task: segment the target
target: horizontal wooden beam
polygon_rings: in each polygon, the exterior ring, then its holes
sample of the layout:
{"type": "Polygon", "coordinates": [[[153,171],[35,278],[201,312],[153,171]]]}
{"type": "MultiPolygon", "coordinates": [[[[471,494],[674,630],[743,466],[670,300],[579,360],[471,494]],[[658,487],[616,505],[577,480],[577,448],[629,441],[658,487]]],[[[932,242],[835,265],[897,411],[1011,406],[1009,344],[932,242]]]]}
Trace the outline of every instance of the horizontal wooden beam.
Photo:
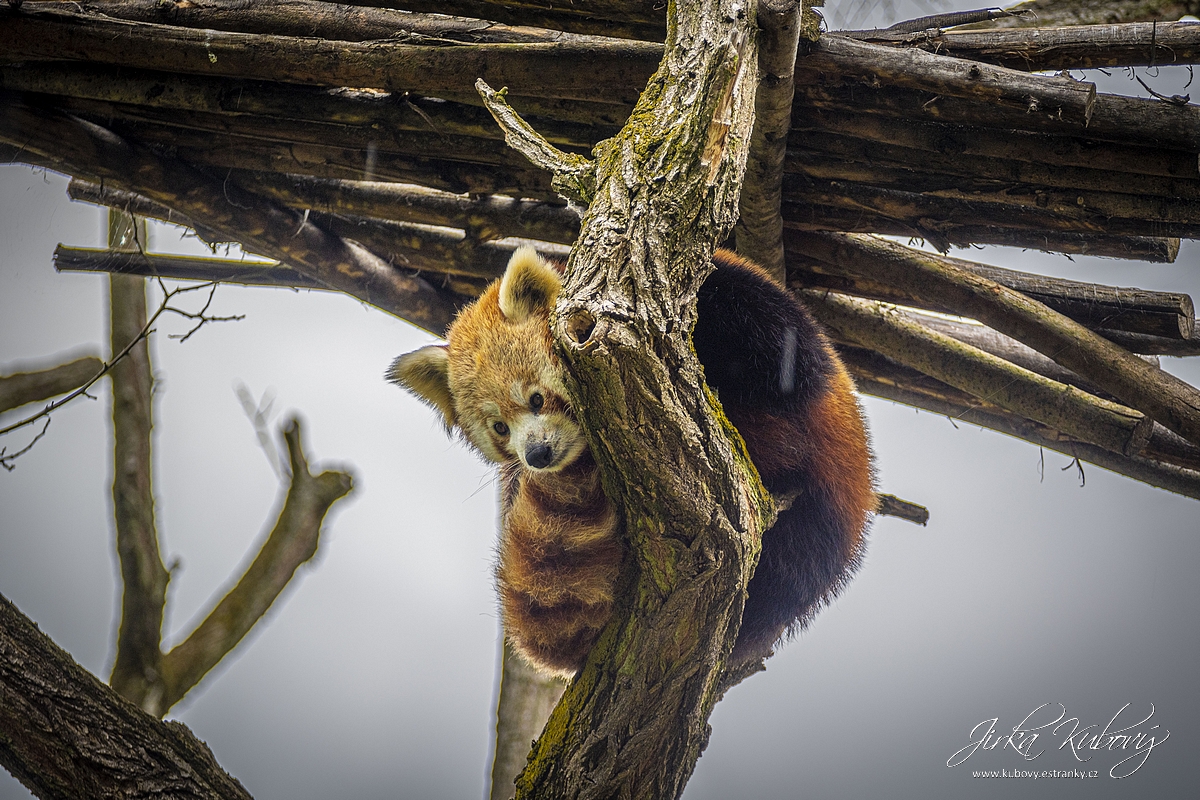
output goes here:
{"type": "Polygon", "coordinates": [[[1187,22],[1135,22],[1134,23],[984,30],[934,30],[903,34],[888,34],[887,30],[855,32],[853,38],[878,44],[918,48],[943,55],[1026,71],[1148,66],[1188,65],[1200,62],[1200,26],[1187,22]]]}

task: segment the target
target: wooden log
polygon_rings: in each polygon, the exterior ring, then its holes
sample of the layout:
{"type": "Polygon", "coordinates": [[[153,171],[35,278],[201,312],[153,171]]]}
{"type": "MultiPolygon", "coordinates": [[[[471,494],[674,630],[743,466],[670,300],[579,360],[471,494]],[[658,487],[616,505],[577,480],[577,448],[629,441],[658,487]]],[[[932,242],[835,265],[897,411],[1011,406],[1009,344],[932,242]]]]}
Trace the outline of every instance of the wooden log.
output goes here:
{"type": "Polygon", "coordinates": [[[1097,384],[1127,405],[1139,409],[1194,444],[1200,444],[1200,392],[1174,376],[1148,364],[1069,319],[1022,294],[941,259],[874,237],[831,234],[805,234],[796,244],[825,261],[838,261],[864,275],[883,268],[893,283],[982,322],[1034,348],[1097,384]]]}
{"type": "Polygon", "coordinates": [[[1184,340],[1113,330],[1097,331],[1105,338],[1134,353],[1144,354],[1165,355],[1180,357],[1200,355],[1200,320],[1194,324],[1194,332],[1188,339],[1184,340]]]}
{"type": "MultiPolygon", "coordinates": [[[[473,238],[481,241],[510,237],[516,237],[570,245],[578,236],[579,216],[574,210],[560,205],[495,196],[467,196],[447,193],[419,186],[380,182],[326,180],[273,173],[250,173],[235,171],[230,178],[240,185],[297,209],[309,209],[351,218],[365,217],[464,229],[473,238]]],[[[138,195],[74,179],[68,186],[68,194],[73,199],[132,210],[141,215],[194,227],[191,220],[182,217],[176,212],[138,195]]]]}
{"type": "MultiPolygon", "coordinates": [[[[135,106],[147,113],[149,109],[169,110],[226,115],[255,115],[275,120],[370,127],[379,131],[410,131],[493,140],[503,139],[487,111],[475,105],[431,99],[405,93],[342,89],[152,71],[65,62],[38,62],[0,66],[0,88],[135,106]]],[[[562,103],[545,102],[546,106],[567,117],[584,115],[584,124],[532,115],[548,140],[565,147],[589,147],[618,130],[612,119],[628,116],[628,106],[596,103],[577,103],[573,113],[562,103]]]]}
{"type": "MultiPolygon", "coordinates": [[[[862,392],[944,414],[955,420],[964,420],[1007,433],[1039,445],[1059,444],[1053,448],[1065,452],[1061,447],[1082,445],[1093,448],[1053,428],[1015,414],[985,400],[946,384],[879,353],[847,342],[835,342],[836,348],[862,392]]],[[[1156,423],[1138,458],[1146,462],[1200,471],[1200,450],[1156,423]]]]}
{"type": "MultiPolygon", "coordinates": [[[[314,0],[274,0],[270,3],[248,5],[242,0],[206,0],[202,3],[160,2],[156,0],[91,0],[88,5],[115,19],[221,31],[318,38],[328,40],[361,42],[379,40],[450,46],[454,43],[519,43],[568,41],[580,35],[526,25],[506,25],[482,19],[372,7],[356,4],[321,2],[314,0]]],[[[77,11],[79,5],[69,2],[46,2],[45,7],[77,11]]]]}
{"type": "Polygon", "coordinates": [[[867,36],[865,40],[881,44],[912,46],[944,55],[1027,71],[1195,64],[1200,58],[1200,27],[1190,23],[1169,21],[1165,21],[1062,27],[957,31],[942,31],[891,38],[867,36]]]}
{"type": "Polygon", "coordinates": [[[839,338],[873,350],[936,379],[1025,418],[1032,419],[1083,441],[1126,456],[1138,455],[1148,441],[1153,421],[1136,410],[1097,398],[1078,389],[1042,377],[989,354],[889,312],[879,304],[833,293],[805,290],[801,295],[812,314],[839,338]]]}
{"type": "Polygon", "coordinates": [[[1186,199],[1071,188],[1063,189],[1037,185],[1017,184],[968,175],[959,176],[867,160],[848,160],[818,152],[791,150],[786,163],[787,172],[810,179],[814,182],[861,183],[884,189],[892,189],[950,200],[991,203],[1014,208],[1041,209],[1084,224],[1098,222],[1102,224],[1111,218],[1134,219],[1152,225],[1159,222],[1184,225],[1200,224],[1200,199],[1186,199]]]}
{"type": "MultiPolygon", "coordinates": [[[[922,258],[965,271],[1019,292],[1090,328],[1127,331],[1185,340],[1195,333],[1195,313],[1192,299],[1187,294],[1156,292],[1073,281],[1007,269],[955,258],[922,253],[922,258]]],[[[927,295],[906,289],[890,280],[886,272],[866,273],[856,267],[833,259],[828,248],[816,249],[812,237],[789,236],[791,262],[804,271],[796,280],[870,298],[944,313],[961,314],[961,310],[937,303],[927,295]],[[836,281],[822,281],[821,276],[836,278],[836,281]]]]}
{"type": "MultiPolygon", "coordinates": [[[[326,290],[331,288],[284,264],[268,262],[251,262],[226,259],[138,253],[134,254],[116,253],[103,249],[75,248],[59,245],[54,254],[55,269],[59,271],[123,274],[182,280],[208,281],[249,286],[281,287],[326,290]]],[[[459,272],[423,270],[414,265],[404,264],[433,285],[451,292],[461,298],[477,297],[488,284],[502,273],[507,257],[511,257],[514,246],[493,245],[477,256],[474,264],[466,263],[459,272]],[[483,274],[482,278],[471,278],[470,271],[483,274]]],[[[393,249],[404,247],[404,243],[398,243],[393,249]]],[[[404,255],[414,255],[409,249],[404,255]]]]}
{"type": "Polygon", "coordinates": [[[168,147],[179,160],[191,164],[216,168],[223,176],[231,170],[307,175],[322,178],[352,180],[387,180],[420,185],[456,193],[489,194],[509,194],[521,197],[557,197],[548,178],[537,170],[433,159],[352,148],[300,143],[291,145],[247,137],[207,133],[163,126],[139,125],[136,130],[140,142],[168,147]]]}
{"type": "Polygon", "coordinates": [[[784,207],[785,229],[804,231],[875,233],[924,239],[940,246],[970,247],[974,245],[996,245],[1052,252],[1097,256],[1163,263],[1174,263],[1179,251],[1180,240],[1171,238],[1112,236],[1101,234],[1083,234],[1003,228],[984,224],[960,225],[945,231],[932,231],[910,221],[892,219],[861,209],[851,210],[826,206],[790,204],[784,207]]]}
{"type": "MultiPolygon", "coordinates": [[[[950,242],[949,231],[961,226],[977,227],[982,219],[991,227],[1019,229],[1027,231],[1151,237],[1200,238],[1200,219],[1193,221],[1161,222],[1137,218],[1104,217],[1096,214],[1084,215],[1030,205],[960,197],[946,197],[848,181],[820,180],[788,180],[785,176],[783,197],[786,204],[813,205],[868,212],[878,216],[906,223],[944,251],[950,242]]],[[[796,211],[785,207],[784,218],[792,217],[796,211]]]]}
{"type": "Polygon", "coordinates": [[[981,140],[996,132],[860,114],[814,110],[808,124],[801,121],[793,129],[790,154],[823,153],[827,158],[909,171],[957,180],[960,186],[967,181],[1005,186],[1026,185],[1030,187],[1140,195],[1177,200],[1200,201],[1200,178],[1173,177],[1133,171],[1130,164],[1143,154],[1153,159],[1155,150],[1108,147],[1122,152],[1122,171],[1105,168],[1102,164],[1117,153],[1098,153],[1096,142],[1072,159],[1057,159],[1065,144],[1061,137],[1014,134],[994,137],[1007,143],[997,149],[973,140],[972,133],[979,133],[981,140]],[[1087,161],[1087,151],[1096,156],[1096,160],[1082,167],[1062,162],[1068,160],[1087,161]],[[1037,147],[1051,148],[1039,158],[1037,147]],[[1006,147],[1015,157],[1003,154],[1006,147]]]}
{"type": "Polygon", "coordinates": [[[243,243],[250,250],[285,262],[333,288],[337,288],[434,331],[442,331],[454,314],[454,301],[421,279],[401,274],[360,246],[337,237],[310,223],[304,215],[207,175],[178,160],[167,158],[84,121],[10,103],[0,118],[0,141],[16,144],[56,163],[63,172],[90,176],[145,195],[243,243]]]}
{"type": "MultiPolygon", "coordinates": [[[[573,0],[569,3],[561,3],[550,0],[521,0],[498,2],[491,0],[403,0],[409,10],[470,17],[516,25],[524,25],[603,36],[661,42],[665,35],[665,5],[655,0],[573,0]]],[[[392,6],[397,0],[349,0],[348,5],[375,6],[392,6]]]]}
{"type": "Polygon", "coordinates": [[[1060,76],[1031,76],[1021,71],[948,57],[913,49],[897,49],[826,33],[797,60],[797,70],[806,73],[834,75],[840,79],[855,78],[891,88],[902,88],[938,96],[961,98],[1020,113],[1032,118],[1047,117],[1082,129],[1090,124],[1097,98],[1094,84],[1060,76]]]}
{"type": "MultiPolygon", "coordinates": [[[[920,313],[899,308],[894,311],[902,319],[914,322],[995,356],[1017,366],[1057,382],[1073,386],[1102,399],[1114,402],[1119,402],[1116,398],[1086,379],[1060,365],[1052,359],[1021,343],[984,325],[920,313]]],[[[1157,367],[1159,363],[1157,357],[1149,356],[1145,359],[1157,367]]]]}
{"type": "MultiPolygon", "coordinates": [[[[944,392],[928,384],[938,384],[933,380],[901,366],[869,351],[838,347],[861,392],[947,416],[954,422],[965,422],[998,431],[1075,458],[1079,458],[1152,486],[1200,500],[1200,472],[1140,456],[1127,457],[1066,437],[1059,432],[1017,416],[973,405],[969,395],[961,395],[963,402],[957,403],[943,397],[944,392]],[[907,381],[907,375],[916,376],[916,381],[907,381]],[[897,374],[895,367],[904,370],[906,374],[897,374]],[[867,359],[860,358],[860,354],[867,354],[867,359]]],[[[946,393],[956,391],[941,384],[946,393]]]]}
{"type": "MultiPolygon", "coordinates": [[[[859,105],[854,108],[850,94],[839,97],[836,92],[820,93],[821,107],[810,110],[805,117],[796,116],[795,129],[809,133],[826,133],[908,148],[926,153],[961,157],[968,162],[983,158],[1045,166],[1049,169],[1071,168],[1116,173],[1120,176],[1149,176],[1174,180],[1180,189],[1167,195],[1193,196],[1186,187],[1200,179],[1195,153],[1134,145],[1120,146],[1073,136],[997,129],[969,123],[947,123],[929,115],[919,118],[886,112],[899,109],[875,106],[875,102],[888,103],[888,94],[863,90],[854,93],[859,105]]],[[[805,89],[805,103],[818,92],[805,89]]],[[[975,119],[985,123],[989,116],[985,112],[975,119]]]]}
{"type": "MultiPolygon", "coordinates": [[[[1049,134],[1112,143],[1125,147],[1152,148],[1179,152],[1177,158],[1182,161],[1182,168],[1173,174],[1194,178],[1198,171],[1196,153],[1200,148],[1200,110],[1193,106],[1176,106],[1158,101],[1098,94],[1088,123],[1061,120],[1045,114],[1028,114],[1015,108],[900,86],[872,85],[825,76],[823,82],[816,82],[817,73],[805,73],[811,80],[797,82],[797,102],[818,107],[967,126],[1003,131],[1006,136],[1012,131],[1049,134]]],[[[1127,165],[1123,171],[1134,169],[1134,165],[1127,165]]]]}
{"type": "Polygon", "coordinates": [[[634,102],[662,55],[661,45],[631,41],[600,46],[575,42],[536,44],[488,44],[447,47],[385,43],[332,42],[309,38],[210,31],[111,19],[99,14],[40,9],[32,3],[18,13],[7,13],[0,28],[0,50],[6,61],[69,60],[133,68],[335,87],[351,87],[434,94],[456,91],[467,97],[476,78],[539,96],[565,99],[634,102]],[[564,64],[589,63],[589,70],[563,69],[564,64]]]}
{"type": "Polygon", "coordinates": [[[505,147],[502,140],[453,135],[442,132],[431,132],[428,127],[421,131],[380,129],[377,125],[365,125],[293,120],[246,114],[232,115],[199,113],[183,110],[144,109],[136,106],[72,98],[60,98],[51,105],[80,117],[121,129],[128,136],[150,142],[179,142],[179,146],[195,146],[196,139],[211,134],[279,144],[308,144],[320,147],[362,151],[361,163],[369,157],[397,156],[497,166],[511,169],[524,169],[528,163],[505,147]]]}
{"type": "Polygon", "coordinates": [[[1054,26],[1070,26],[1099,24],[1106,25],[1144,21],[1174,20],[1196,11],[1195,3],[1187,0],[1146,0],[1136,3],[1130,3],[1125,0],[1028,0],[1010,6],[1007,10],[1014,15],[969,27],[977,29],[1054,26]]]}

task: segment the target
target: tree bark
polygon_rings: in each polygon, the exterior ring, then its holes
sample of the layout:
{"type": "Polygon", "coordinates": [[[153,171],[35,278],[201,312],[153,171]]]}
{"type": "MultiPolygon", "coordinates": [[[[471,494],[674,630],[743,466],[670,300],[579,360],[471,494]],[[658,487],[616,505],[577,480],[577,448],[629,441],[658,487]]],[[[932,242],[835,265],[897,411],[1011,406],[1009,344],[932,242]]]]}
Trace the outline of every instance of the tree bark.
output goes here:
{"type": "Polygon", "coordinates": [[[244,787],[220,768],[208,748],[181,723],[160,721],[128,702],[77,664],[7,600],[0,595],[0,763],[41,800],[96,800],[119,797],[173,798],[203,800],[251,800],[244,787]]]}
{"type": "MultiPolygon", "coordinates": [[[[770,502],[740,446],[731,444],[729,424],[716,411],[686,335],[713,247],[732,227],[751,124],[757,59],[752,37],[753,9],[715,2],[670,8],[675,15],[664,59],[623,133],[596,148],[595,178],[589,182],[585,165],[558,155],[555,174],[579,193],[595,186],[578,245],[573,250],[552,328],[568,369],[570,393],[603,474],[606,493],[622,509],[636,570],[625,576],[615,616],[550,719],[517,786],[517,797],[678,798],[707,739],[707,718],[720,693],[723,660],[736,636],[744,589],[756,559],[755,537],[771,520],[770,502]]],[[[492,95],[489,106],[523,153],[553,164],[553,150],[507,118],[492,95]]]]}

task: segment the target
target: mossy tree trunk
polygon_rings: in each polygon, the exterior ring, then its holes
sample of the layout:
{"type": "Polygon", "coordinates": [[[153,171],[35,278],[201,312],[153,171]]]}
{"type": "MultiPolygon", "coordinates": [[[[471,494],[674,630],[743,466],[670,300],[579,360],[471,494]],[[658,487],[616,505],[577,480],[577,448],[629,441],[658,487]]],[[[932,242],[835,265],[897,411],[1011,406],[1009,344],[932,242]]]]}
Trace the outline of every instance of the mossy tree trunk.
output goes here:
{"type": "Polygon", "coordinates": [[[746,584],[757,560],[759,535],[774,511],[740,440],[707,387],[690,341],[697,291],[707,274],[711,252],[732,228],[751,133],[756,81],[755,3],[715,1],[671,6],[664,59],[622,132],[597,146],[592,163],[557,151],[514,115],[499,95],[483,84],[479,89],[514,147],[555,174],[555,187],[589,204],[551,327],[567,368],[571,393],[603,473],[606,492],[623,509],[631,557],[613,621],[551,717],[517,786],[517,797],[678,798],[708,737],[708,715],[731,679],[723,665],[737,635],[746,584]]]}

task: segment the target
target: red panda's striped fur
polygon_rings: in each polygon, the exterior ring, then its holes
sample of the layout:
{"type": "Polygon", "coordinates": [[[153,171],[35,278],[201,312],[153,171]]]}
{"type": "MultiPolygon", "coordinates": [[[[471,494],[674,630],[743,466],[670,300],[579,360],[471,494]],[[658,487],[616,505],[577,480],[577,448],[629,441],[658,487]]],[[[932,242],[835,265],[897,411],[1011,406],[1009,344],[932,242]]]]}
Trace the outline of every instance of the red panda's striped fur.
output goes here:
{"type": "MultiPolygon", "coordinates": [[[[397,359],[388,376],[443,412],[448,427],[456,427],[481,454],[503,465],[505,511],[496,575],[506,633],[518,651],[539,668],[569,675],[577,671],[612,613],[613,591],[624,557],[620,520],[601,488],[598,472],[562,390],[561,369],[551,345],[548,318],[561,283],[555,268],[526,248],[515,254],[505,275],[458,315],[443,346],[428,347],[397,359]]],[[[716,269],[700,290],[694,342],[707,378],[741,436],[769,492],[795,498],[764,537],[759,565],[749,585],[742,625],[732,658],[737,661],[768,655],[778,638],[802,625],[842,588],[861,559],[864,531],[875,502],[871,454],[851,379],[809,313],[756,266],[724,250],[713,255],[716,269]]]]}

